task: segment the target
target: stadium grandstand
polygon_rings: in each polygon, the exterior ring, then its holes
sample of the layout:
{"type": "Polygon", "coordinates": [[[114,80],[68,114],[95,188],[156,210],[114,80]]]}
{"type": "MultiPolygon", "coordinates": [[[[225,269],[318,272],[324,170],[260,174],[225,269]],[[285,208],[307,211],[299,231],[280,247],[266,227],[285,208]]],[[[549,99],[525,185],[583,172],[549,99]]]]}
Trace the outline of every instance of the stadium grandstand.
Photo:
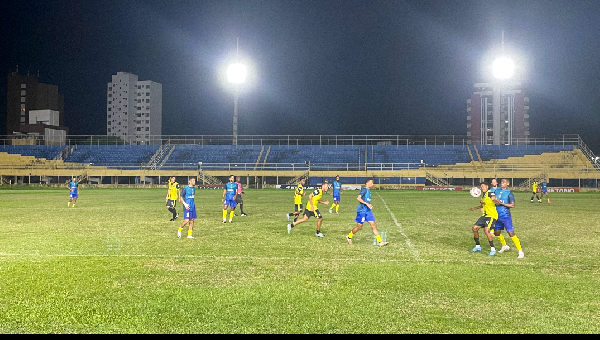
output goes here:
{"type": "Polygon", "coordinates": [[[72,176],[76,176],[82,184],[94,186],[153,186],[164,185],[171,174],[182,178],[196,177],[200,185],[221,186],[230,174],[240,176],[249,188],[260,188],[294,184],[301,178],[308,178],[308,185],[317,185],[327,179],[331,182],[337,174],[345,184],[362,184],[365,177],[373,177],[377,188],[471,187],[483,178],[506,177],[512,179],[515,189],[528,190],[533,178],[545,179],[551,187],[572,187],[584,190],[598,190],[600,162],[578,135],[561,135],[534,137],[514,140],[511,145],[472,145],[467,136],[446,135],[316,135],[238,136],[238,145],[232,145],[231,136],[217,135],[198,136],[155,136],[139,145],[104,136],[67,136],[65,144],[55,145],[34,137],[25,139],[0,138],[0,180],[1,184],[62,185],[72,176]]]}

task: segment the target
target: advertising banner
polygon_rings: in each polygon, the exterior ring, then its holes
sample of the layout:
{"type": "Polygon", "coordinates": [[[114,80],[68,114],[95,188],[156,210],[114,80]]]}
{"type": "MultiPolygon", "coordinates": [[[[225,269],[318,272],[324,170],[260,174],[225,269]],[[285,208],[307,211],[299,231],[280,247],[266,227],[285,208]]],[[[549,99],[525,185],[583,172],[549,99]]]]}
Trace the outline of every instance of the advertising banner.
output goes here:
{"type": "Polygon", "coordinates": [[[558,192],[566,192],[568,193],[579,192],[579,188],[567,187],[548,187],[547,190],[549,193],[558,192]]]}
{"type": "Polygon", "coordinates": [[[444,187],[434,186],[420,186],[416,188],[419,190],[448,190],[452,191],[457,190],[462,190],[462,187],[448,186],[444,187]]]}

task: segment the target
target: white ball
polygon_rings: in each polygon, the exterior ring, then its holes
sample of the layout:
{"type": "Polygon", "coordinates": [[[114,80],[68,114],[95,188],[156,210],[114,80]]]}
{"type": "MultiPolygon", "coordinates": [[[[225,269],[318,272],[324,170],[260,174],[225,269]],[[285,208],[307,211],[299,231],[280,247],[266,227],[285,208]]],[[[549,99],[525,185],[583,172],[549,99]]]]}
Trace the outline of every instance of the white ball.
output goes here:
{"type": "Polygon", "coordinates": [[[470,190],[470,192],[471,196],[475,197],[479,197],[481,195],[481,191],[480,188],[476,187],[472,187],[470,190]]]}

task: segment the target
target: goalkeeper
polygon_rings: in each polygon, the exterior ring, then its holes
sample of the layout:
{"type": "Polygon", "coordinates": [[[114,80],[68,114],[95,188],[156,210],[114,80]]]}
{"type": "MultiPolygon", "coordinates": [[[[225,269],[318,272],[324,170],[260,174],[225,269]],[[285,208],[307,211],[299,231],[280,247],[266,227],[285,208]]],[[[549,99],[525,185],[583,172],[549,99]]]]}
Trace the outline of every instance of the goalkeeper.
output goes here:
{"type": "Polygon", "coordinates": [[[179,200],[183,204],[184,208],[183,211],[184,215],[184,219],[178,230],[177,235],[179,239],[184,226],[189,223],[188,235],[187,238],[194,238],[192,235],[194,221],[197,217],[197,216],[194,198],[195,196],[195,178],[193,177],[188,180],[188,185],[183,188],[180,195],[179,200]]]}

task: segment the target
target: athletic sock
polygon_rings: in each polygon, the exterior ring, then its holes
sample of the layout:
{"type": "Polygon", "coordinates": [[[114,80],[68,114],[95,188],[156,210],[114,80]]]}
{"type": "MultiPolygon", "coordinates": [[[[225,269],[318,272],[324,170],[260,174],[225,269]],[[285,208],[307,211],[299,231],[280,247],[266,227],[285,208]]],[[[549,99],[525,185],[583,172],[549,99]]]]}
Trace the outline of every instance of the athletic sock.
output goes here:
{"type": "Polygon", "coordinates": [[[376,235],[377,242],[380,243],[382,242],[380,235],[376,235]]]}
{"type": "Polygon", "coordinates": [[[234,215],[234,211],[232,209],[230,212],[230,218],[229,216],[230,222],[232,220],[234,215]]]}
{"type": "Polygon", "coordinates": [[[223,210],[222,216],[223,214],[223,220],[226,220],[227,214],[227,210],[225,210],[227,209],[223,210]]]}
{"type": "Polygon", "coordinates": [[[339,207],[339,205],[340,204],[336,205],[336,209],[335,210],[337,214],[339,207]]]}
{"type": "Polygon", "coordinates": [[[182,227],[179,227],[178,230],[180,232],[183,230],[182,227]]]}
{"type": "Polygon", "coordinates": [[[512,237],[511,238],[514,243],[517,250],[521,250],[521,246],[519,238],[516,235],[512,237]]]}
{"type": "Polygon", "coordinates": [[[349,238],[351,239],[353,236],[353,232],[351,232],[353,231],[349,232],[348,237],[349,238]]]}
{"type": "Polygon", "coordinates": [[[506,245],[506,241],[502,234],[498,235],[497,237],[503,247],[504,246],[506,245]]]}
{"type": "Polygon", "coordinates": [[[333,204],[332,205],[329,209],[333,209],[333,208],[335,205],[335,203],[333,204]]]}
{"type": "Polygon", "coordinates": [[[192,234],[192,230],[189,230],[188,228],[188,236],[191,236],[192,234]]]}
{"type": "Polygon", "coordinates": [[[478,237],[474,237],[474,239],[476,246],[480,246],[480,242],[478,237]]]}

